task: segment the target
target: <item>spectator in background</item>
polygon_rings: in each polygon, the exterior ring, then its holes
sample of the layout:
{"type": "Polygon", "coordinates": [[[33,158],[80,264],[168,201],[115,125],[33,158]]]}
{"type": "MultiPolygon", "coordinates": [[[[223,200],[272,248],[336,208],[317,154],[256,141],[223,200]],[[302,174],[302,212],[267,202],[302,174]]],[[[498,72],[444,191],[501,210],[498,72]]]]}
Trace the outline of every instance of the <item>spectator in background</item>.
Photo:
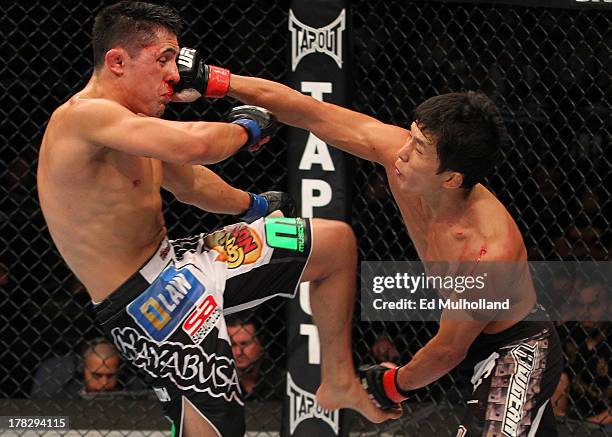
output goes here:
{"type": "Polygon", "coordinates": [[[387,362],[395,364],[399,362],[400,357],[397,348],[389,337],[385,335],[379,335],[376,339],[371,348],[370,352],[373,358],[375,363],[387,362]]]}
{"type": "Polygon", "coordinates": [[[577,227],[579,226],[571,226],[564,236],[558,238],[555,243],[555,249],[561,258],[567,260],[577,259],[578,260],[604,260],[606,252],[601,241],[601,237],[602,233],[600,229],[589,226],[577,227]]]}
{"type": "Polygon", "coordinates": [[[82,354],[84,390],[85,393],[91,393],[107,391],[115,391],[118,387],[118,375],[120,363],[120,355],[114,346],[108,341],[104,339],[87,344],[82,354]]]}
{"type": "Polygon", "coordinates": [[[124,386],[119,379],[121,361],[120,356],[114,345],[104,338],[96,338],[85,343],[81,350],[81,355],[70,354],[61,356],[54,356],[44,361],[35,372],[33,386],[31,392],[31,398],[65,398],[72,399],[82,397],[91,397],[104,392],[117,392],[124,389],[133,390],[143,390],[145,386],[143,382],[136,378],[131,378],[128,384],[124,386]]]}
{"type": "Polygon", "coordinates": [[[608,292],[604,280],[577,278],[568,288],[576,288],[566,296],[567,302],[563,310],[563,320],[571,321],[562,325],[561,329],[567,333],[564,337],[564,349],[567,356],[567,367],[563,373],[559,384],[551,400],[556,416],[562,416],[574,413],[585,420],[612,425],[612,421],[608,413],[612,391],[611,376],[608,365],[612,356],[610,349],[610,325],[604,321],[610,312],[610,303],[608,299],[608,292]],[[569,396],[576,407],[576,412],[571,411],[569,396]],[[570,322],[577,320],[581,322],[570,322]]]}
{"type": "MultiPolygon", "coordinates": [[[[610,322],[583,321],[575,324],[569,323],[570,335],[564,345],[567,358],[567,365],[555,393],[551,399],[556,416],[568,416],[603,425],[612,429],[612,371],[611,326],[610,322]]],[[[594,288],[590,286],[585,288],[594,288]]]]}
{"type": "Polygon", "coordinates": [[[28,148],[17,158],[7,164],[7,171],[1,175],[0,180],[2,187],[0,201],[0,208],[2,221],[11,221],[13,224],[26,222],[38,213],[38,206],[31,194],[31,188],[36,184],[35,175],[35,168],[32,163],[36,161],[36,157],[32,150],[28,148]]]}
{"type": "Polygon", "coordinates": [[[231,316],[226,319],[228,332],[232,345],[232,350],[244,400],[248,401],[256,399],[261,401],[272,400],[282,400],[284,389],[284,382],[285,378],[281,371],[266,359],[258,322],[254,317],[242,318],[235,316],[231,316]]]}
{"type": "Polygon", "coordinates": [[[608,320],[610,314],[612,314],[612,302],[608,298],[610,290],[607,287],[603,279],[595,279],[575,278],[575,282],[572,283],[572,278],[556,278],[552,285],[559,284],[559,289],[553,288],[553,292],[560,293],[556,302],[564,302],[560,308],[561,322],[572,321],[583,321],[583,326],[589,326],[601,321],[608,320]]]}

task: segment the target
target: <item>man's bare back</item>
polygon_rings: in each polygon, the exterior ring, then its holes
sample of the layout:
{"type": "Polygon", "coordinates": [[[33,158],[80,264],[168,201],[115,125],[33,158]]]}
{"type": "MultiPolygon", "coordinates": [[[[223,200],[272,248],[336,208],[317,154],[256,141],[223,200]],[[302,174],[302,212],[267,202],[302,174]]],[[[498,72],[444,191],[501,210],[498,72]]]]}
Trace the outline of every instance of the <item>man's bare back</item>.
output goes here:
{"type": "Polygon", "coordinates": [[[42,142],[38,166],[38,191],[42,209],[52,237],[61,254],[73,271],[88,289],[93,300],[99,302],[103,300],[145,262],[155,250],[166,233],[162,214],[160,189],[162,178],[162,166],[159,160],[131,155],[107,148],[89,144],[74,132],[82,127],[74,126],[78,113],[78,106],[88,102],[77,94],[53,113],[42,142]]]}

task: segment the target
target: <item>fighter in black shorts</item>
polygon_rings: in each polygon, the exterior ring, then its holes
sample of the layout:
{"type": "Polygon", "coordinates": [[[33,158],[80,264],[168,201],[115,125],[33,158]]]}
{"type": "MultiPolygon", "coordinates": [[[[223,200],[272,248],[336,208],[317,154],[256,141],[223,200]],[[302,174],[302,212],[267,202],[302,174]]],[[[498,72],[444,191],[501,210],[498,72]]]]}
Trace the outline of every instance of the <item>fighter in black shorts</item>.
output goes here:
{"type": "Polygon", "coordinates": [[[152,258],[105,301],[96,307],[97,316],[107,335],[112,339],[124,358],[148,375],[165,413],[178,428],[178,435],[182,435],[180,428],[183,414],[182,403],[187,401],[207,420],[221,436],[242,436],[245,431],[242,396],[224,316],[255,306],[275,296],[293,297],[298,286],[312,249],[310,219],[269,217],[260,219],[251,224],[239,223],[215,232],[173,241],[164,240],[152,258]]]}
{"type": "MultiPolygon", "coordinates": [[[[359,157],[383,165],[389,186],[420,259],[426,264],[477,263],[495,265],[509,264],[523,268],[527,265],[527,252],[518,225],[503,204],[482,183],[498,162],[500,150],[512,147],[502,116],[493,101],[479,91],[455,92],[429,97],[415,108],[397,108],[402,113],[413,111],[413,118],[397,126],[382,122],[372,117],[303,94],[278,83],[262,79],[232,75],[229,95],[245,103],[268,108],[283,122],[310,131],[324,142],[359,157]]],[[[455,320],[443,313],[437,334],[404,365],[393,369],[373,367],[364,374],[369,390],[381,405],[393,407],[409,396],[411,391],[432,383],[467,359],[479,361],[480,383],[458,435],[483,436],[505,435],[509,437],[543,435],[538,426],[546,427],[547,436],[555,435],[547,400],[559,380],[561,357],[556,333],[550,324],[529,325],[523,321],[535,307],[537,299],[530,274],[517,274],[512,268],[496,277],[491,291],[500,298],[506,297],[512,301],[507,309],[471,319],[455,320]],[[484,399],[489,394],[498,398],[484,399]]],[[[453,296],[459,300],[462,293],[458,290],[453,296]]]]}
{"type": "Polygon", "coordinates": [[[562,351],[558,335],[554,326],[550,321],[533,321],[528,319],[544,319],[542,308],[538,304],[526,319],[497,334],[480,334],[475,340],[464,362],[460,366],[471,370],[470,380],[473,392],[467,401],[467,408],[458,430],[457,436],[540,436],[545,437],[557,435],[555,418],[550,401],[559,381],[563,367],[562,351]]]}

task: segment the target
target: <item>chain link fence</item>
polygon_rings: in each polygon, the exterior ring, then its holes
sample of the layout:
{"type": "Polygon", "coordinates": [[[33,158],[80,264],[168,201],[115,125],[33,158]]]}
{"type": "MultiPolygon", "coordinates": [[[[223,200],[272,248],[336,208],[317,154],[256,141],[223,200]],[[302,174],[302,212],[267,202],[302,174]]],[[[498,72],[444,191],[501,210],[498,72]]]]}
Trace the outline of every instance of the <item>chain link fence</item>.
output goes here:
{"type": "MultiPolygon", "coordinates": [[[[524,235],[531,260],[610,260],[610,164],[611,16],[603,12],[509,6],[388,1],[355,1],[351,6],[353,107],[389,123],[408,125],[415,105],[436,93],[479,88],[492,97],[503,112],[513,141],[488,184],[510,211],[524,235]]],[[[87,82],[91,72],[91,30],[93,14],[108,1],[94,7],[74,0],[59,2],[40,1],[28,3],[2,1],[0,49],[4,60],[0,72],[4,92],[0,125],[0,203],[0,324],[0,414],[70,414],[74,429],[168,429],[149,391],[143,390],[139,375],[121,367],[116,393],[101,397],[84,394],[82,353],[102,332],[95,326],[87,294],[62,261],[50,239],[37,202],[35,174],[38,146],[51,111],[87,82]]],[[[235,72],[282,81],[288,66],[287,1],[213,1],[172,4],[189,24],[180,43],[201,48],[213,62],[235,72]]],[[[607,435],[604,427],[586,421],[611,406],[610,323],[582,323],[558,325],[566,351],[562,428],[573,435],[607,435]]],[[[353,222],[363,260],[417,259],[386,185],[384,173],[371,163],[355,160],[353,222]]],[[[285,352],[284,301],[276,300],[234,322],[260,347],[262,377],[247,400],[247,426],[256,435],[271,435],[279,429],[285,352]]],[[[417,393],[405,420],[379,428],[357,421],[351,429],[361,435],[378,435],[383,429],[397,435],[455,435],[464,378],[456,371],[417,393]]],[[[434,323],[362,323],[355,317],[354,344],[358,362],[374,361],[382,350],[390,358],[406,361],[437,331],[434,323]]],[[[245,151],[212,168],[237,187],[255,192],[286,187],[285,142],[281,134],[254,158],[245,151]]],[[[176,237],[213,229],[230,222],[228,218],[186,207],[164,194],[166,219],[170,235],[176,237]]],[[[219,120],[232,104],[223,99],[173,107],[165,116],[183,120],[219,120]]]]}

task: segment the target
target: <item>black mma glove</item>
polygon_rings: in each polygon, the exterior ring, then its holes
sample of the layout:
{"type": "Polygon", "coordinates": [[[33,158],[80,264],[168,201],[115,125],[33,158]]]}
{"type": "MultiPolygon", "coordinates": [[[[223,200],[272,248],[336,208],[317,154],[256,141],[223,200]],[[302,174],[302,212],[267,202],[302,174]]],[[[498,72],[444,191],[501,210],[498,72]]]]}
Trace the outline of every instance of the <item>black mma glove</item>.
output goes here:
{"type": "Polygon", "coordinates": [[[197,50],[190,48],[182,47],[177,58],[177,64],[180,77],[180,81],[174,86],[174,92],[173,101],[186,103],[191,102],[202,96],[213,98],[220,98],[225,97],[229,89],[230,79],[230,74],[229,70],[210,65],[204,64],[201,54],[197,50]]]}
{"type": "Polygon", "coordinates": [[[400,367],[392,368],[385,367],[381,365],[373,365],[371,366],[360,366],[358,370],[359,377],[363,386],[378,407],[384,410],[391,410],[396,408],[400,403],[408,398],[409,392],[399,388],[397,384],[397,377],[400,367]]]}
{"type": "Polygon", "coordinates": [[[240,125],[247,131],[248,139],[245,146],[251,146],[257,144],[261,139],[272,135],[275,131],[278,125],[276,117],[269,111],[263,108],[257,106],[243,105],[232,109],[228,116],[228,121],[240,125]]]}
{"type": "Polygon", "coordinates": [[[285,217],[296,217],[296,207],[292,197],[287,193],[275,191],[269,191],[259,195],[251,193],[247,193],[251,196],[251,203],[249,209],[238,219],[249,223],[267,215],[276,210],[281,210],[285,217]]]}

